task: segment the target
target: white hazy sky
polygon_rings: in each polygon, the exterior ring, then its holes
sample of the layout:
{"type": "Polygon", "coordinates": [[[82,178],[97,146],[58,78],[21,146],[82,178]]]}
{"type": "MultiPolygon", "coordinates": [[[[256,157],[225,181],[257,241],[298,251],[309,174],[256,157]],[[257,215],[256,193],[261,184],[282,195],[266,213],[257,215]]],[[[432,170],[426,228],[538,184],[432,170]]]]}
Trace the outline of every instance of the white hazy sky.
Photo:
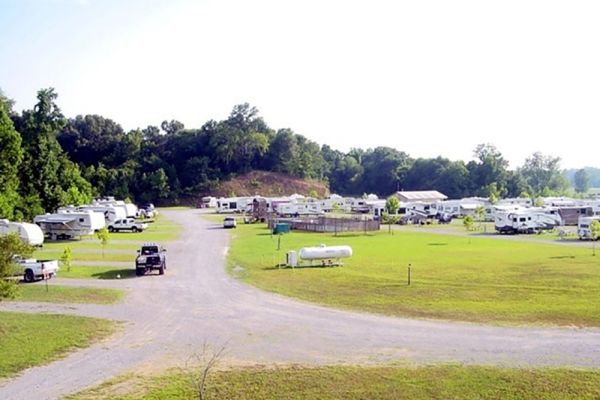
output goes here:
{"type": "Polygon", "coordinates": [[[257,107],[271,128],[289,127],[317,142],[345,151],[353,147],[393,146],[415,157],[445,156],[454,159],[470,160],[476,143],[493,142],[515,168],[535,150],[563,158],[562,167],[599,166],[600,137],[600,1],[482,1],[312,1],[72,0],[0,0],[0,88],[17,102],[16,109],[33,107],[37,89],[52,86],[60,93],[58,102],[66,116],[94,113],[114,119],[127,129],[160,123],[163,119],[178,119],[188,127],[200,127],[206,120],[225,118],[236,103],[248,102],[257,107]]]}

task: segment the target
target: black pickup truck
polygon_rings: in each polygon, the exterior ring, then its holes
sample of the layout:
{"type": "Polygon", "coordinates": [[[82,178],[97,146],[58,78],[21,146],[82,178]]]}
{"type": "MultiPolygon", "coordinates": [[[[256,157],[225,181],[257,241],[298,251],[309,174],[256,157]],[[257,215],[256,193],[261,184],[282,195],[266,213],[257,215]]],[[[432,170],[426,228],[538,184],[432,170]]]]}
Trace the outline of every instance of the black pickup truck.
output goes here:
{"type": "Polygon", "coordinates": [[[158,270],[160,275],[164,274],[167,267],[166,258],[166,250],[159,245],[154,243],[146,243],[138,251],[138,255],[135,260],[136,270],[136,275],[141,276],[154,269],[158,270]]]}

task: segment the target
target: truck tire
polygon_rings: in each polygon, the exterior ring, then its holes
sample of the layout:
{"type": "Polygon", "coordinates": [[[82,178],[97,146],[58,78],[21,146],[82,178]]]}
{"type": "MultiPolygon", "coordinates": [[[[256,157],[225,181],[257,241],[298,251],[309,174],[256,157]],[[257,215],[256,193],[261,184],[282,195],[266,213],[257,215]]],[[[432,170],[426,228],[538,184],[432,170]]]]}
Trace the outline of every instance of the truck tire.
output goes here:
{"type": "Polygon", "coordinates": [[[35,276],[32,269],[27,269],[24,274],[24,281],[27,282],[34,282],[35,280],[35,276]]]}
{"type": "Polygon", "coordinates": [[[159,270],[159,275],[164,275],[165,271],[165,265],[164,263],[160,265],[159,270]]]}
{"type": "Polygon", "coordinates": [[[115,231],[114,227],[113,226],[109,226],[108,229],[109,232],[111,233],[115,231]]]}
{"type": "Polygon", "coordinates": [[[138,228],[135,226],[133,227],[132,228],[132,232],[137,233],[138,232],[138,228]]]}

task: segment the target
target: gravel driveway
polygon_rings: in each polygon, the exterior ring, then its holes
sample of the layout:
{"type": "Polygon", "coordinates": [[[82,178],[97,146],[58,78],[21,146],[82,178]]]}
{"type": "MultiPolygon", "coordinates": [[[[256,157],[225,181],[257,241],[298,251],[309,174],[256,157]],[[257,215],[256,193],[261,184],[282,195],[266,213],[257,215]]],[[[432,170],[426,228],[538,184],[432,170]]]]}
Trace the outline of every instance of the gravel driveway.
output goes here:
{"type": "Polygon", "coordinates": [[[128,293],[123,303],[115,305],[60,305],[25,303],[0,303],[0,309],[28,312],[53,312],[91,316],[125,321],[123,328],[109,339],[45,366],[28,369],[16,378],[0,383],[0,399],[54,399],[96,384],[127,371],[138,372],[155,371],[171,366],[183,366],[190,354],[199,353],[204,342],[215,348],[225,346],[227,352],[221,364],[235,365],[289,363],[316,365],[337,363],[366,364],[395,362],[422,363],[451,362],[508,366],[547,366],[600,367],[600,329],[508,328],[461,323],[405,319],[329,309],[264,292],[244,284],[229,276],[224,269],[229,233],[216,224],[201,218],[199,210],[165,211],[162,215],[184,226],[182,239],[168,245],[168,268],[164,276],[153,275],[116,281],[82,280],[53,280],[61,284],[125,288],[128,293]]]}

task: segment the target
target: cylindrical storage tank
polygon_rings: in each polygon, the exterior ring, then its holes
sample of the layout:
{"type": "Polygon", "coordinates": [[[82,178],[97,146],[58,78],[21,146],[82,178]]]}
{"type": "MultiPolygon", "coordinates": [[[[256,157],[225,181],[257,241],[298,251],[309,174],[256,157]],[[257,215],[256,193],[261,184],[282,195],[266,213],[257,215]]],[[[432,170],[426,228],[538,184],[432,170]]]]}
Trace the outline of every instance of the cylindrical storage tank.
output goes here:
{"type": "Polygon", "coordinates": [[[325,246],[315,247],[309,247],[301,248],[299,252],[300,259],[307,260],[330,259],[347,258],[352,256],[352,247],[343,245],[345,246],[333,246],[329,247],[325,246]]]}

